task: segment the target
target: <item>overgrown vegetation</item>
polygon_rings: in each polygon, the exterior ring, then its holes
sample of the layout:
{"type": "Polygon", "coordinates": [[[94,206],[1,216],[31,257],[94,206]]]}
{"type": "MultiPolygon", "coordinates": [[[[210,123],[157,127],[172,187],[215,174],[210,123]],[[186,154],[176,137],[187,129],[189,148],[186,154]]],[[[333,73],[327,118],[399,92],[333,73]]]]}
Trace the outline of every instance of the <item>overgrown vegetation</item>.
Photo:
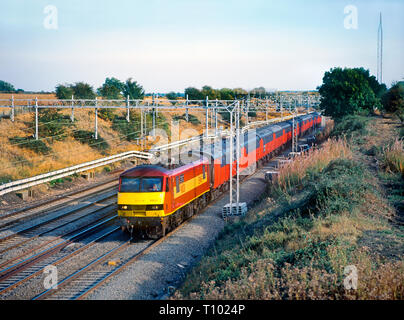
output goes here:
{"type": "Polygon", "coordinates": [[[127,121],[126,118],[119,117],[115,117],[113,121],[112,128],[113,129],[117,131],[128,141],[133,141],[140,137],[140,129],[141,131],[140,122],[140,117],[137,113],[131,112],[130,115],[130,122],[127,121]]]}
{"type": "Polygon", "coordinates": [[[84,144],[87,144],[92,148],[102,152],[107,150],[110,147],[108,143],[99,135],[98,134],[98,139],[95,139],[94,134],[93,132],[89,131],[82,130],[78,130],[73,133],[73,137],[77,140],[84,144]]]}
{"type": "MultiPolygon", "coordinates": [[[[200,120],[194,115],[190,114],[188,114],[188,121],[193,124],[196,125],[197,125],[201,124],[200,120]]],[[[186,114],[182,114],[184,115],[177,115],[173,117],[173,120],[177,121],[182,120],[186,121],[186,114]]]]}
{"type": "Polygon", "coordinates": [[[352,138],[355,136],[359,137],[360,136],[364,136],[367,132],[367,125],[369,121],[368,117],[356,115],[348,115],[336,121],[334,129],[331,135],[335,137],[344,136],[348,138],[352,138]]]}
{"type": "Polygon", "coordinates": [[[40,137],[44,137],[48,138],[49,143],[53,140],[60,141],[66,139],[68,135],[66,129],[70,125],[68,118],[64,116],[56,109],[44,109],[39,111],[38,118],[38,132],[40,137]]]}
{"type": "MultiPolygon", "coordinates": [[[[349,147],[346,138],[335,138],[324,143],[321,149],[312,151],[282,168],[277,182],[269,188],[269,197],[252,210],[246,218],[236,223],[227,225],[212,249],[191,272],[173,298],[210,299],[404,299],[404,262],[402,254],[404,230],[389,222],[395,211],[384,197],[377,182],[365,164],[360,162],[356,153],[359,147],[349,147]],[[344,288],[345,268],[354,264],[358,273],[358,286],[356,290],[349,290],[344,288]]],[[[403,147],[396,141],[384,153],[391,169],[397,171],[397,158],[403,147]]],[[[366,123],[356,119],[360,123],[355,130],[350,130],[347,124],[341,124],[333,134],[346,135],[353,132],[360,134],[366,133],[366,123]]]]}
{"type": "Polygon", "coordinates": [[[49,153],[51,149],[41,140],[37,140],[33,137],[32,136],[28,137],[15,137],[9,138],[9,140],[12,144],[17,146],[21,148],[26,148],[31,150],[39,154],[45,154],[49,153]]]}

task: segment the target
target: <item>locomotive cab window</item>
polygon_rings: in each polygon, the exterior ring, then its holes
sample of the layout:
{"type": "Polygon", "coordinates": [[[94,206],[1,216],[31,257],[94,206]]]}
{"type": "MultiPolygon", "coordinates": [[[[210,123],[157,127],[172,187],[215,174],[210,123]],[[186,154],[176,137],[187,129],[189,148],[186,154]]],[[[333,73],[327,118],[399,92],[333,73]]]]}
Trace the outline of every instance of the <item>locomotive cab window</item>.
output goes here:
{"type": "Polygon", "coordinates": [[[158,177],[149,177],[139,178],[141,177],[133,178],[129,177],[125,177],[121,179],[121,183],[120,192],[126,192],[130,193],[139,192],[162,192],[163,179],[158,177]]]}
{"type": "Polygon", "coordinates": [[[141,185],[142,192],[161,192],[162,190],[162,178],[142,178],[142,187],[141,185]]]}
{"type": "Polygon", "coordinates": [[[207,178],[206,177],[206,172],[205,165],[202,166],[203,172],[203,179],[207,178]]]}
{"type": "Polygon", "coordinates": [[[139,192],[140,190],[140,178],[125,178],[125,177],[121,179],[120,192],[139,192]]]}

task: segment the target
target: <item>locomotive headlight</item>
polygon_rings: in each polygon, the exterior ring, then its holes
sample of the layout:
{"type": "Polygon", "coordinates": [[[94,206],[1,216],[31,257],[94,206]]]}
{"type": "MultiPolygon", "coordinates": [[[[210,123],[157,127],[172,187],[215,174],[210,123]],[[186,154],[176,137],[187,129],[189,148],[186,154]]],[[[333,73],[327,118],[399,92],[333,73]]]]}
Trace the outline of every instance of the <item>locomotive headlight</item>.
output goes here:
{"type": "Polygon", "coordinates": [[[152,205],[150,209],[153,210],[158,210],[159,208],[159,206],[157,205],[152,205]]]}
{"type": "Polygon", "coordinates": [[[127,205],[123,205],[121,208],[123,209],[121,210],[127,210],[128,208],[128,206],[127,205]]]}

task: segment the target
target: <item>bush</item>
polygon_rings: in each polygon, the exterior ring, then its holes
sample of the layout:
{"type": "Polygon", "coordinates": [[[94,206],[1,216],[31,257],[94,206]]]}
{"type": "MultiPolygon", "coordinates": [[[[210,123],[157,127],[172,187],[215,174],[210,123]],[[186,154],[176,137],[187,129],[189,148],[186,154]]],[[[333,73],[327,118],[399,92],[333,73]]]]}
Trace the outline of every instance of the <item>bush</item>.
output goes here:
{"type": "Polygon", "coordinates": [[[351,138],[354,134],[358,136],[362,136],[367,134],[367,130],[366,130],[369,119],[365,117],[357,115],[350,115],[336,121],[334,129],[331,136],[338,136],[345,135],[351,138]]]}
{"type": "Polygon", "coordinates": [[[104,151],[108,149],[110,147],[108,143],[103,138],[98,135],[98,139],[94,139],[94,133],[90,131],[80,130],[76,131],[75,131],[73,135],[75,139],[79,141],[83,144],[88,144],[90,147],[99,151],[104,151]]]}
{"type": "MultiPolygon", "coordinates": [[[[140,137],[140,119],[137,121],[133,121],[133,118],[129,123],[125,118],[119,117],[115,117],[113,121],[112,128],[112,129],[117,131],[128,141],[133,141],[140,137]]],[[[135,117],[135,116],[132,112],[132,116],[131,118],[135,117]]]]}
{"type": "Polygon", "coordinates": [[[26,148],[31,150],[39,154],[46,154],[50,152],[52,150],[41,140],[36,140],[35,138],[31,137],[12,137],[14,138],[9,138],[9,140],[12,144],[16,144],[18,147],[22,148],[26,148]]]}
{"type": "Polygon", "coordinates": [[[98,110],[98,116],[102,119],[108,121],[113,121],[115,119],[116,115],[114,109],[107,108],[103,108],[98,110]]]}
{"type": "MultiPolygon", "coordinates": [[[[188,121],[194,125],[198,125],[201,124],[201,123],[198,118],[194,115],[190,114],[188,114],[188,121]]],[[[173,117],[173,120],[177,121],[182,120],[186,121],[186,114],[184,114],[180,116],[177,115],[173,117]]]]}
{"type": "Polygon", "coordinates": [[[384,95],[382,99],[383,105],[384,110],[388,112],[403,112],[404,110],[404,81],[400,81],[402,82],[395,83],[384,95]]]}
{"type": "Polygon", "coordinates": [[[306,199],[305,204],[301,208],[302,212],[308,213],[327,214],[336,214],[344,212],[352,212],[353,208],[362,202],[364,194],[369,190],[369,185],[365,183],[363,178],[364,172],[362,167],[352,160],[344,159],[338,159],[330,162],[328,166],[324,169],[322,173],[316,177],[305,186],[305,189],[312,190],[306,199]]]}
{"type": "Polygon", "coordinates": [[[51,138],[59,141],[64,140],[67,136],[66,127],[68,123],[64,116],[60,112],[55,109],[45,109],[39,111],[38,117],[38,121],[39,125],[38,130],[39,136],[45,138],[51,138]]]}

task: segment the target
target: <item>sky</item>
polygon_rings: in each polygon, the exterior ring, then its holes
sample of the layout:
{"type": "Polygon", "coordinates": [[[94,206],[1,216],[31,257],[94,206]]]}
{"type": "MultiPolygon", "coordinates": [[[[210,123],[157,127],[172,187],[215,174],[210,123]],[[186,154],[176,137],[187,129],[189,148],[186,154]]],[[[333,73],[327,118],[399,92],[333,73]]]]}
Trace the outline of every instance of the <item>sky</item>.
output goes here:
{"type": "Polygon", "coordinates": [[[182,92],[187,87],[209,85],[215,88],[229,87],[250,89],[261,86],[274,90],[312,90],[321,85],[324,72],[334,67],[365,67],[375,76],[377,69],[377,34],[380,11],[383,16],[384,45],[383,58],[383,82],[389,85],[404,78],[404,0],[308,0],[304,1],[290,0],[276,1],[264,0],[121,0],[2,0],[0,12],[0,79],[12,83],[15,87],[30,91],[53,91],[57,84],[85,81],[97,88],[102,85],[106,77],[115,77],[123,81],[131,77],[142,85],[147,92],[182,92]],[[343,12],[348,5],[357,9],[357,26],[352,11],[343,12]]]}

